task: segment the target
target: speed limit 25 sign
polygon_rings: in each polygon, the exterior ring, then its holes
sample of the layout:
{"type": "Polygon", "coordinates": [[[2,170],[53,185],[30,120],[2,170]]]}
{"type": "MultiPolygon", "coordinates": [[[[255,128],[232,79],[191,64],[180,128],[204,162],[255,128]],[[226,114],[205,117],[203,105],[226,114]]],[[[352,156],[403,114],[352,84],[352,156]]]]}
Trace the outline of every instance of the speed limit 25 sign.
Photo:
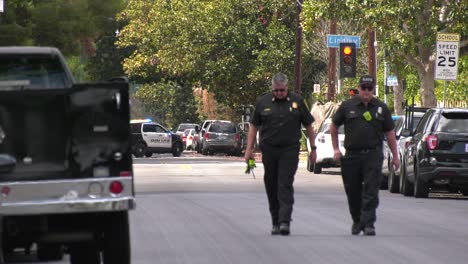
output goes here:
{"type": "Polygon", "coordinates": [[[435,80],[456,80],[458,71],[458,61],[460,34],[453,34],[437,33],[436,52],[435,78],[435,80]]]}

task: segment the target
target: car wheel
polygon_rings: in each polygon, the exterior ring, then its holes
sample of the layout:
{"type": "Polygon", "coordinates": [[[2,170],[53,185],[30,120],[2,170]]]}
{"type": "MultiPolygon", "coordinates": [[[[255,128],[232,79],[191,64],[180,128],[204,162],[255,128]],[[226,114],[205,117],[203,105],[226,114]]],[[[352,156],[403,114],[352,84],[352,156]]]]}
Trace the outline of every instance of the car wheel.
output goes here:
{"type": "Polygon", "coordinates": [[[144,156],[146,154],[146,150],[147,148],[145,143],[143,142],[138,142],[135,147],[134,152],[134,156],[139,158],[144,156]]]}
{"type": "Polygon", "coordinates": [[[398,193],[400,188],[399,187],[399,176],[396,175],[392,164],[389,164],[389,169],[388,184],[388,188],[389,192],[394,193],[398,193]]]}
{"type": "Polygon", "coordinates": [[[307,161],[307,169],[309,172],[313,172],[313,168],[312,164],[313,165],[310,159],[310,157],[308,154],[307,161]]]}
{"type": "Polygon", "coordinates": [[[201,154],[206,155],[210,154],[209,153],[209,151],[207,147],[206,146],[202,146],[201,154]]]}
{"type": "Polygon", "coordinates": [[[419,174],[419,170],[418,166],[415,166],[414,171],[415,176],[414,193],[415,198],[427,198],[429,193],[429,187],[428,183],[421,180],[419,174]]]}
{"type": "Polygon", "coordinates": [[[401,170],[400,177],[400,193],[404,195],[405,196],[410,196],[413,194],[413,190],[414,188],[413,183],[408,180],[406,174],[405,166],[403,165],[401,170]]]}
{"type": "Polygon", "coordinates": [[[177,142],[175,144],[174,142],[172,149],[172,153],[174,157],[177,157],[181,156],[182,150],[183,152],[183,147],[181,143],[177,142]]]}
{"type": "Polygon", "coordinates": [[[388,176],[387,179],[384,178],[387,178],[383,175],[382,174],[382,179],[380,185],[380,190],[387,190],[388,188],[388,176]]]}
{"type": "Polygon", "coordinates": [[[315,174],[320,174],[322,171],[322,167],[320,163],[314,163],[313,172],[315,174]]]}
{"type": "Polygon", "coordinates": [[[145,153],[145,157],[150,158],[148,157],[152,157],[153,153],[148,151],[148,152],[145,153]]]}

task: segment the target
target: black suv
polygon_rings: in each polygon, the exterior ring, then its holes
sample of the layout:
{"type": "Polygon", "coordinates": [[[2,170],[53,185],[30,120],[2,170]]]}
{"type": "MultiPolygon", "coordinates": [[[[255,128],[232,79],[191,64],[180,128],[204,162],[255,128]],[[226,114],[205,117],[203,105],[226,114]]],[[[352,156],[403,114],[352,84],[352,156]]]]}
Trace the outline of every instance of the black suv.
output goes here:
{"type": "Polygon", "coordinates": [[[424,198],[428,196],[430,190],[443,189],[453,192],[461,191],[464,195],[468,195],[468,109],[429,109],[423,117],[416,128],[405,154],[405,173],[401,182],[403,194],[407,196],[414,194],[416,198],[424,198]]]}
{"type": "Polygon", "coordinates": [[[183,145],[181,137],[173,133],[159,124],[146,120],[132,120],[130,124],[132,135],[132,152],[135,157],[151,157],[153,153],[172,153],[174,157],[179,157],[183,151],[183,145]]]}

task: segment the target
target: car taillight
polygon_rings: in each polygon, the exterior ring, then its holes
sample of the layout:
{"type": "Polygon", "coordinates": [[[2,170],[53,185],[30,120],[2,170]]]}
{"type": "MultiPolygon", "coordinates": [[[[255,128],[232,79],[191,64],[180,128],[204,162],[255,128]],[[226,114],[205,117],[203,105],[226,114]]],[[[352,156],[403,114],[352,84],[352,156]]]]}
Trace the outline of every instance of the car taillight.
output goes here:
{"type": "Polygon", "coordinates": [[[191,136],[190,135],[188,139],[190,140],[193,140],[193,137],[191,136]]]}
{"type": "Polygon", "coordinates": [[[427,148],[429,149],[427,150],[433,150],[437,148],[437,136],[435,135],[427,135],[425,139],[427,148]]]}
{"type": "Polygon", "coordinates": [[[115,195],[120,194],[123,190],[123,186],[121,182],[117,181],[113,181],[110,185],[109,188],[110,192],[115,195]]]}
{"type": "Polygon", "coordinates": [[[209,133],[207,131],[205,134],[205,139],[209,139],[209,133]]]}
{"type": "Polygon", "coordinates": [[[122,177],[130,177],[132,176],[131,171],[120,171],[119,176],[122,177]]]}
{"type": "Polygon", "coordinates": [[[2,197],[3,196],[5,197],[8,196],[11,190],[8,186],[3,186],[1,190],[2,197]]]}
{"type": "Polygon", "coordinates": [[[236,141],[239,141],[240,140],[240,136],[239,133],[236,133],[235,138],[236,141]]]}

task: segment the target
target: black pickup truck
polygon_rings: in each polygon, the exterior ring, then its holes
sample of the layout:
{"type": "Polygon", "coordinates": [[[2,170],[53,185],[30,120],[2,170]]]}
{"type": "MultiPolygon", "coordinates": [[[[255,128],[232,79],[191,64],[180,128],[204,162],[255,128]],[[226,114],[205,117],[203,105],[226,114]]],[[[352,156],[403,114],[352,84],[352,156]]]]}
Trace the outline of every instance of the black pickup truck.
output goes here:
{"type": "Polygon", "coordinates": [[[130,263],[130,241],[128,212],[135,207],[134,188],[130,138],[128,84],[125,80],[88,84],[76,84],[59,50],[45,47],[0,47],[0,263],[5,263],[12,255],[25,253],[34,255],[34,250],[39,261],[61,260],[64,254],[70,254],[70,262],[86,264],[103,263],[130,263]]]}

